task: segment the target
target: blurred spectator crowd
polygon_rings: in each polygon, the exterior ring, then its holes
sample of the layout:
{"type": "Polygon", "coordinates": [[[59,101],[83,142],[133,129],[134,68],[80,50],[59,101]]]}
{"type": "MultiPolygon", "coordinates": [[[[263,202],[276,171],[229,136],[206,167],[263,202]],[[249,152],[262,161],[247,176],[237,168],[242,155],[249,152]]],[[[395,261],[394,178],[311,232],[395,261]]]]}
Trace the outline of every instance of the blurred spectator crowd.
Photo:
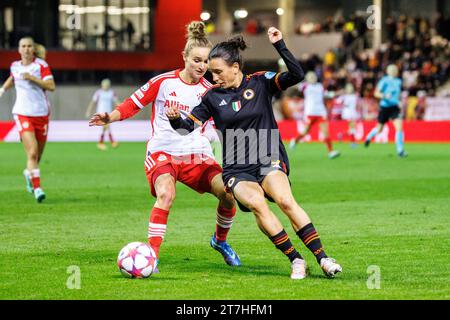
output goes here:
{"type": "MultiPolygon", "coordinates": [[[[371,120],[376,118],[378,110],[378,102],[373,96],[377,82],[384,74],[386,66],[393,63],[398,66],[403,83],[403,106],[406,120],[422,120],[424,115],[426,106],[426,97],[441,96],[450,96],[450,90],[444,89],[450,85],[445,86],[450,77],[450,47],[449,43],[450,33],[449,20],[438,13],[433,23],[429,19],[403,16],[397,18],[388,17],[385,22],[386,41],[376,50],[369,48],[370,36],[365,21],[362,16],[355,16],[346,21],[340,19],[336,21],[330,18],[323,24],[308,28],[303,25],[297,31],[301,33],[341,31],[343,35],[341,45],[335,48],[330,48],[323,58],[314,54],[301,56],[300,60],[304,68],[308,71],[315,71],[327,92],[326,104],[329,109],[331,119],[339,119],[342,107],[338,98],[347,83],[352,83],[359,98],[359,110],[361,119],[371,120]]],[[[302,97],[300,92],[295,88],[286,93],[281,102],[281,110],[284,118],[297,118],[302,109],[302,97]]]]}

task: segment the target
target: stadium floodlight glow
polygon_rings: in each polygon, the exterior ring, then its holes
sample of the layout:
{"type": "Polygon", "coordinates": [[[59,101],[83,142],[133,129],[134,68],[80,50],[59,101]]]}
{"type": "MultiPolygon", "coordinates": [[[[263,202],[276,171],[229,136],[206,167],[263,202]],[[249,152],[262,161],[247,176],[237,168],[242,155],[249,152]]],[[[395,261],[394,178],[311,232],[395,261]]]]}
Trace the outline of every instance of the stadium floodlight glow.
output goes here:
{"type": "Polygon", "coordinates": [[[119,8],[115,6],[109,6],[107,11],[109,15],[121,15],[122,13],[122,9],[119,8]]]}
{"type": "Polygon", "coordinates": [[[59,11],[63,12],[64,11],[68,14],[73,14],[78,7],[79,9],[79,6],[77,5],[65,5],[61,4],[63,5],[59,5],[59,11]]]}
{"type": "Polygon", "coordinates": [[[206,21],[210,19],[211,18],[211,14],[209,12],[205,11],[200,14],[200,19],[201,17],[202,21],[206,21]]]}
{"type": "Polygon", "coordinates": [[[277,8],[276,11],[277,15],[281,16],[282,15],[284,14],[284,9],[282,8],[277,8]]]}
{"type": "Polygon", "coordinates": [[[148,14],[151,10],[147,7],[127,7],[122,9],[115,6],[107,6],[109,7],[101,6],[93,6],[81,7],[77,5],[59,5],[59,11],[64,11],[68,14],[74,14],[72,13],[78,14],[99,13],[103,13],[107,11],[108,15],[137,14],[148,14]]]}
{"type": "Polygon", "coordinates": [[[88,7],[80,7],[75,10],[75,13],[78,14],[95,13],[103,13],[106,11],[106,7],[104,6],[92,6],[88,7]]]}
{"type": "Polygon", "coordinates": [[[145,14],[150,12],[150,9],[147,7],[126,7],[124,8],[123,9],[123,14],[145,14]]]}
{"type": "Polygon", "coordinates": [[[243,19],[247,17],[248,15],[248,11],[244,9],[239,9],[234,12],[234,15],[237,20],[238,19],[243,19]]]}

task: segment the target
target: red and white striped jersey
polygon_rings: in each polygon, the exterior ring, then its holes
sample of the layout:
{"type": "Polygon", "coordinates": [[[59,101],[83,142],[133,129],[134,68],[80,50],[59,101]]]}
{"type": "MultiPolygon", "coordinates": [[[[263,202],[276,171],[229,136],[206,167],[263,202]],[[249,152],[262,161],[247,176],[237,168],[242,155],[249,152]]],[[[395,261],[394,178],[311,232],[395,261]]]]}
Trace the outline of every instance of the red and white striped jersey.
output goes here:
{"type": "Polygon", "coordinates": [[[189,115],[193,108],[201,102],[202,95],[212,86],[207,80],[203,78],[196,84],[188,84],[181,79],[179,74],[181,70],[176,70],[159,75],[153,78],[146,84],[135,92],[130,98],[138,108],[143,108],[152,102],[151,127],[151,136],[147,145],[147,151],[151,153],[162,151],[172,155],[204,154],[213,157],[212,149],[208,139],[202,132],[202,127],[187,135],[181,135],[172,128],[168,119],[165,113],[168,107],[176,105],[184,118],[189,115]]]}
{"type": "Polygon", "coordinates": [[[35,58],[31,64],[24,66],[20,60],[13,62],[10,68],[10,73],[13,78],[16,91],[16,100],[12,112],[14,114],[18,114],[26,116],[47,116],[50,112],[50,106],[46,92],[36,84],[28,80],[23,80],[23,74],[28,73],[36,78],[46,81],[44,80],[54,79],[49,66],[43,59],[35,58]]]}

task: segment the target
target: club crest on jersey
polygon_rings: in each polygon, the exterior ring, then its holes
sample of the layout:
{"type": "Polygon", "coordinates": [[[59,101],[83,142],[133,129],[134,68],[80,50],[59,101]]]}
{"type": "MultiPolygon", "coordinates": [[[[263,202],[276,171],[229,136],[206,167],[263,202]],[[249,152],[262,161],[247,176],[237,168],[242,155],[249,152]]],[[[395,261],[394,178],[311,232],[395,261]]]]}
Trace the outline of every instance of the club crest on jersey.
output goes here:
{"type": "Polygon", "coordinates": [[[243,96],[246,100],[250,100],[254,98],[255,94],[255,93],[252,89],[248,89],[244,91],[243,96]]]}
{"type": "Polygon", "coordinates": [[[232,102],[232,107],[235,112],[237,112],[241,110],[242,106],[240,101],[234,101],[236,102],[232,102]]]}
{"type": "Polygon", "coordinates": [[[272,161],[272,167],[275,168],[281,169],[280,162],[280,160],[275,160],[277,161],[272,161]]]}
{"type": "Polygon", "coordinates": [[[267,79],[272,79],[276,74],[275,72],[267,72],[266,71],[265,76],[267,79]]]}
{"type": "Polygon", "coordinates": [[[167,159],[167,157],[165,155],[161,154],[158,158],[157,160],[160,162],[166,161],[167,159]]]}

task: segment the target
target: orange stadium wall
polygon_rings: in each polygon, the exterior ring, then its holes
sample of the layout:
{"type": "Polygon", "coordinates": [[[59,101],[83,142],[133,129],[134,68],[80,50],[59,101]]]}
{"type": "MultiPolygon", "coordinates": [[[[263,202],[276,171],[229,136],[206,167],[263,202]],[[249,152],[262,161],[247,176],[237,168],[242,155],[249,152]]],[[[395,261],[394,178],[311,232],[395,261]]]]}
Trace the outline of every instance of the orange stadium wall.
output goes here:
{"type": "MultiPolygon", "coordinates": [[[[56,70],[134,70],[138,71],[165,70],[179,68],[182,64],[181,50],[182,52],[185,42],[185,26],[192,20],[199,19],[202,8],[202,0],[190,0],[188,1],[157,1],[155,10],[153,28],[153,51],[149,53],[141,52],[132,53],[120,52],[100,52],[55,51],[49,50],[47,56],[47,60],[52,68],[56,70]]],[[[19,58],[17,51],[0,51],[0,69],[9,69],[11,62],[19,58]]]]}

